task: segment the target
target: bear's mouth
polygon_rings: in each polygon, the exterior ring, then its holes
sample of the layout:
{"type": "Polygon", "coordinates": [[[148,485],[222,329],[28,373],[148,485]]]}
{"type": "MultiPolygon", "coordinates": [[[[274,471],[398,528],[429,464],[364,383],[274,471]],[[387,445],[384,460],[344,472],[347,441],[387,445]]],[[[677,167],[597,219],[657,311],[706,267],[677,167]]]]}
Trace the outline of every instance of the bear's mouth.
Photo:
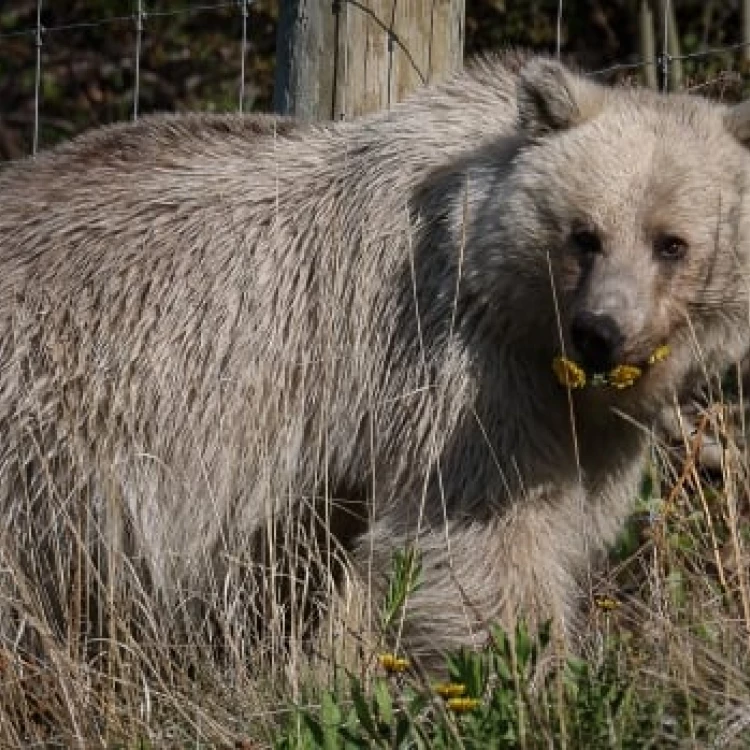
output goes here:
{"type": "Polygon", "coordinates": [[[559,356],[555,357],[552,364],[553,371],[561,385],[569,389],[580,389],[588,387],[611,387],[619,390],[631,387],[640,379],[647,370],[661,362],[669,356],[670,350],[669,345],[663,344],[654,349],[645,362],[636,364],[624,363],[617,365],[605,372],[590,372],[570,358],[559,356]]]}

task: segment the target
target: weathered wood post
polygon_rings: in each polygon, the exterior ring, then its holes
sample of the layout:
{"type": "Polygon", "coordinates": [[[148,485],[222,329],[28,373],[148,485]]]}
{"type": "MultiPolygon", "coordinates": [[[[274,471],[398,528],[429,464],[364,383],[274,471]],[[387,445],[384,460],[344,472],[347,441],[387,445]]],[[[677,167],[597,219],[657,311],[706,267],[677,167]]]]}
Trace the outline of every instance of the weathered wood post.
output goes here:
{"type": "Polygon", "coordinates": [[[461,67],[463,55],[465,0],[409,0],[405,2],[390,0],[282,0],[277,41],[277,60],[274,105],[277,112],[307,119],[340,119],[388,108],[422,83],[439,80],[461,67]]]}

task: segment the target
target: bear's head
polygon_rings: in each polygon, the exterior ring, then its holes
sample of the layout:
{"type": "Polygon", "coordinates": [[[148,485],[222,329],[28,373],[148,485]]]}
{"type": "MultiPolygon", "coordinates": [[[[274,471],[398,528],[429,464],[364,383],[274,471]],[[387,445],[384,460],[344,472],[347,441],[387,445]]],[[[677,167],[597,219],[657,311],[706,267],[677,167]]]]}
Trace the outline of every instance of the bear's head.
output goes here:
{"type": "Polygon", "coordinates": [[[666,95],[642,89],[604,87],[552,61],[535,59],[520,71],[517,90],[519,144],[506,167],[493,207],[500,229],[486,234],[497,246],[484,248],[496,261],[488,263],[483,283],[493,284],[493,267],[506,276],[508,266],[515,270],[517,286],[536,278],[536,299],[528,299],[528,309],[553,310],[554,314],[539,314],[547,330],[526,332],[549,338],[548,346],[579,364],[585,373],[595,378],[624,365],[643,374],[619,399],[637,398],[657,404],[692,376],[724,367],[744,355],[750,343],[750,151],[750,103],[730,107],[686,95],[666,95]]]}

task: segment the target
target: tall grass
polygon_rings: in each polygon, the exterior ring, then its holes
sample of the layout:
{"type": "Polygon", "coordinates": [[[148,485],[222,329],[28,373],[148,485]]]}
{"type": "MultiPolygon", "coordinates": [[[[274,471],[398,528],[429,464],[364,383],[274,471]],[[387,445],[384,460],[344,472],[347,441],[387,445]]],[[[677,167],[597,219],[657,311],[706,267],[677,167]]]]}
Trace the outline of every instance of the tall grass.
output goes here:
{"type": "Polygon", "coordinates": [[[363,627],[362,601],[375,609],[381,630],[396,629],[410,589],[419,585],[418,551],[410,550],[396,557],[390,584],[381,600],[368,602],[367,591],[351,594],[356,585],[343,564],[336,579],[320,580],[339,551],[329,549],[324,559],[286,566],[281,559],[307,542],[312,522],[297,515],[279,530],[266,568],[288,583],[292,604],[247,588],[249,559],[240,561],[200,599],[186,585],[177,601],[160,600],[144,584],[126,550],[107,546],[94,517],[77,514],[61,501],[53,524],[75,528],[78,541],[50,561],[13,560],[3,549],[4,591],[11,591],[15,639],[4,641],[0,655],[0,746],[123,747],[491,747],[740,748],[750,746],[750,492],[742,408],[714,397],[704,409],[681,421],[677,445],[657,438],[632,519],[624,531],[606,570],[592,582],[588,627],[575,654],[551,638],[548,630],[529,634],[522,625],[511,635],[495,629],[485,651],[449,654],[445,674],[460,699],[411,666],[408,654],[392,653],[363,627]],[[60,623],[50,619],[49,586],[57,587],[67,605],[60,623]],[[276,624],[260,642],[254,637],[257,617],[276,624]],[[314,589],[326,595],[303,604],[310,576],[318,576],[314,589]],[[92,581],[104,588],[92,600],[92,581]],[[323,623],[312,638],[311,622],[323,623]],[[105,558],[106,578],[98,578],[105,558]]]}
{"type": "Polygon", "coordinates": [[[750,746],[750,623],[748,612],[750,501],[744,434],[744,409],[714,400],[679,423],[681,439],[677,444],[657,439],[632,519],[612,553],[609,567],[595,582],[589,609],[589,627],[576,656],[550,641],[549,628],[534,636],[520,623],[512,638],[496,628],[484,652],[449,654],[445,662],[450,685],[436,685],[429,676],[396,668],[390,656],[364,680],[351,674],[348,683],[329,690],[312,689],[313,705],[302,705],[286,725],[277,747],[572,748],[644,748],[648,747],[741,748],[750,746]],[[451,688],[470,700],[452,705],[445,692],[451,688]]]}

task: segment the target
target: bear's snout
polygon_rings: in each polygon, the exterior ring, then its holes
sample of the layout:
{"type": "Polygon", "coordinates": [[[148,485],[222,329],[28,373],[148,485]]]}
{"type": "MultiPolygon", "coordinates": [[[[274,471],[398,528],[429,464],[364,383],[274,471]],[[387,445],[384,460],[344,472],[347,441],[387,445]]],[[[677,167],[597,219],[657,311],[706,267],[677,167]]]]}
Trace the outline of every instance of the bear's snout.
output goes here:
{"type": "Polygon", "coordinates": [[[571,325],[571,338],[581,362],[589,372],[598,373],[607,372],[617,364],[624,340],[624,336],[618,324],[611,315],[584,311],[576,314],[571,325]]]}

